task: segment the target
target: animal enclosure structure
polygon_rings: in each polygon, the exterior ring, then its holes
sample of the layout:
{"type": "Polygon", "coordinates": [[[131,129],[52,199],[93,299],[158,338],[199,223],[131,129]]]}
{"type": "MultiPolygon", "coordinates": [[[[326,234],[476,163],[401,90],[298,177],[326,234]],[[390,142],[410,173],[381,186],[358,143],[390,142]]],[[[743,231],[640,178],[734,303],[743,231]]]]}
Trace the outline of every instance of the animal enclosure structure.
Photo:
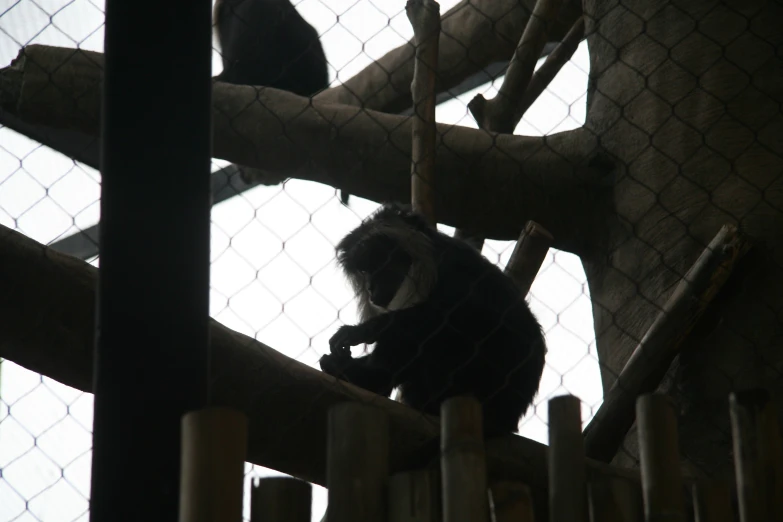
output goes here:
{"type": "MultiPolygon", "coordinates": [[[[781,450],[777,425],[783,388],[783,243],[783,9],[779,1],[568,1],[464,0],[438,18],[411,16],[415,37],[339,84],[309,98],[271,88],[215,82],[212,86],[212,155],[234,165],[212,177],[213,197],[226,199],[255,185],[275,185],[289,177],[324,184],[372,201],[411,201],[430,221],[455,227],[455,235],[480,249],[486,240],[519,240],[506,270],[526,295],[550,246],[580,257],[589,288],[604,402],[581,433],[573,399],[554,399],[551,412],[563,404],[565,419],[550,416],[550,449],[517,435],[476,441],[484,449],[462,459],[476,471],[464,491],[448,481],[450,461],[442,454],[438,481],[431,474],[432,455],[421,452],[438,437],[448,440],[449,415],[436,419],[332,378],[222,324],[198,314],[203,336],[192,344],[203,357],[207,328],[210,336],[209,402],[246,415],[247,432],[239,420],[235,432],[248,439],[245,460],[330,488],[330,517],[355,517],[340,506],[340,481],[330,481],[330,418],[355,415],[354,425],[371,424],[362,415],[383,417],[377,437],[389,439],[370,470],[346,469],[357,454],[343,455],[343,473],[373,473],[375,500],[413,484],[437,506],[431,485],[440,480],[444,517],[471,514],[469,507],[446,511],[451,501],[476,499],[476,516],[499,520],[550,519],[654,520],[659,509],[681,519],[728,520],[727,500],[735,490],[741,521],[780,519],[781,450]],[[585,121],[581,127],[539,137],[512,135],[524,114],[585,39],[591,55],[585,121]],[[496,98],[475,97],[468,107],[478,129],[434,123],[437,97],[499,60],[508,64],[496,98]],[[373,406],[352,413],[345,402],[373,406]]],[[[4,226],[0,235],[1,357],[77,389],[92,393],[97,269],[4,226]]],[[[79,160],[98,164],[96,143],[108,130],[101,130],[103,79],[110,77],[112,55],[30,43],[0,75],[0,121],[79,160]]],[[[206,300],[207,141],[194,151],[191,177],[180,164],[180,188],[192,183],[201,222],[189,246],[200,253],[200,298],[206,300]]],[[[251,505],[271,506],[275,499],[307,493],[300,483],[272,482],[283,494],[258,492],[251,505]]],[[[207,403],[205,389],[195,383],[170,421],[207,403]]],[[[176,344],[181,341],[160,309],[142,322],[176,344]]],[[[135,77],[134,83],[150,97],[172,85],[186,91],[192,86],[135,77]]],[[[127,217],[153,199],[147,185],[127,183],[139,199],[127,204],[127,217]]],[[[176,186],[162,184],[183,210],[190,208],[176,186]]],[[[146,228],[164,253],[171,238],[146,228]]],[[[174,113],[151,116],[149,122],[184,121],[174,113]]],[[[132,387],[125,386],[128,407],[143,415],[146,410],[132,401],[132,387]]],[[[202,125],[206,117],[206,74],[201,79],[202,125]]],[[[383,514],[396,517],[401,500],[383,514]]],[[[137,337],[142,323],[125,324],[137,337]]],[[[139,233],[131,245],[152,241],[139,233]]],[[[427,507],[420,520],[433,519],[427,507]]]]}
{"type": "MultiPolygon", "coordinates": [[[[783,445],[776,409],[767,393],[757,390],[731,396],[731,419],[735,450],[736,498],[729,482],[711,479],[683,479],[680,468],[675,407],[670,398],[660,394],[641,395],[636,404],[641,461],[641,477],[604,470],[588,470],[584,456],[584,440],[581,432],[580,401],[574,396],[562,396],[549,400],[550,435],[547,458],[548,498],[537,499],[525,483],[488,478],[483,437],[481,405],[472,397],[455,397],[443,403],[439,458],[426,468],[389,475],[389,422],[383,410],[356,403],[344,403],[330,408],[327,444],[327,481],[329,500],[326,521],[454,522],[611,521],[636,522],[662,520],[713,522],[740,520],[779,520],[783,515],[783,445]]],[[[183,439],[183,483],[181,520],[238,520],[242,506],[241,473],[246,424],[241,414],[224,410],[204,410],[185,417],[183,439]]],[[[264,478],[252,486],[250,520],[305,522],[310,520],[310,486],[294,478],[264,478]]]]}

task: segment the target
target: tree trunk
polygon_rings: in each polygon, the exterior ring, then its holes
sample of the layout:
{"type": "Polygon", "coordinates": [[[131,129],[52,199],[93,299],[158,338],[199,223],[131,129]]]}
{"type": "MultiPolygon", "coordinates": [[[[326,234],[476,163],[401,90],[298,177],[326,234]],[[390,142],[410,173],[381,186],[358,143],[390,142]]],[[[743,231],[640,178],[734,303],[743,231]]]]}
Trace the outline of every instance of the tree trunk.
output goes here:
{"type": "MultiPolygon", "coordinates": [[[[690,472],[712,475],[731,473],[728,392],[760,385],[767,386],[783,406],[783,269],[783,115],[780,108],[783,101],[783,7],[776,1],[719,2],[715,1],[628,2],[617,0],[586,0],[584,5],[591,64],[586,127],[601,137],[601,146],[617,161],[614,217],[607,226],[601,256],[582,256],[591,294],[604,391],[610,386],[677,283],[723,224],[736,223],[756,244],[685,345],[660,389],[676,397],[680,406],[680,447],[690,472]]],[[[631,431],[614,463],[634,465],[639,461],[635,430],[631,431]]]]}

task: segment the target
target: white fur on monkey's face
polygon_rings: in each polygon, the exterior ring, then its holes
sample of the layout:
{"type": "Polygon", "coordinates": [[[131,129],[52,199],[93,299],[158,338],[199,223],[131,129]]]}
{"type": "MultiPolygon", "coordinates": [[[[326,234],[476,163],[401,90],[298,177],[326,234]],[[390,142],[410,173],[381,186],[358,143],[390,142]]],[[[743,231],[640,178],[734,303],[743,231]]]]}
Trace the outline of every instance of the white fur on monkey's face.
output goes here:
{"type": "Polygon", "coordinates": [[[405,278],[387,307],[380,307],[370,302],[370,298],[368,274],[346,271],[345,274],[357,297],[357,306],[362,322],[380,314],[412,307],[426,300],[438,279],[438,268],[432,242],[425,234],[410,227],[404,221],[395,219],[390,222],[384,221],[372,222],[371,226],[364,231],[365,239],[377,234],[383,235],[394,240],[395,244],[409,254],[413,261],[405,278]]]}
{"type": "Polygon", "coordinates": [[[363,320],[379,314],[410,308],[425,301],[428,297],[437,279],[437,267],[433,264],[433,258],[429,257],[424,261],[419,260],[414,261],[402,283],[398,288],[393,298],[386,307],[378,306],[370,300],[369,283],[369,274],[352,274],[348,275],[349,280],[357,295],[359,312],[363,320]]]}
{"type": "Polygon", "coordinates": [[[416,279],[416,266],[412,265],[392,299],[386,307],[378,306],[370,300],[370,305],[377,311],[382,313],[409,308],[426,300],[427,296],[422,294],[421,289],[421,285],[418,285],[416,279]]]}

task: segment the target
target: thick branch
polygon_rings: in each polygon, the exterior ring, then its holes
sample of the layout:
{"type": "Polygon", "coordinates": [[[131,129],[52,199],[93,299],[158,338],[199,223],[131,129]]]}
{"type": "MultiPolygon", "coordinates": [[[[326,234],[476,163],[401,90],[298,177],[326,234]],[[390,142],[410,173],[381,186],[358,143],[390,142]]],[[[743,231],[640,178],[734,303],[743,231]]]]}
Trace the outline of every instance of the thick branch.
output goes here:
{"type": "Polygon", "coordinates": [[[587,456],[608,462],[613,458],[634,421],[636,399],[643,394],[653,392],[661,382],[684,341],[731,274],[737,263],[750,248],[750,244],[733,225],[725,225],[718,233],[683,278],[629,359],[595,415],[584,431],[587,456]]]}
{"type": "MultiPolygon", "coordinates": [[[[212,405],[238,409],[249,416],[248,461],[324,485],[327,412],[332,405],[346,401],[360,401],[374,404],[389,415],[391,432],[390,459],[392,473],[423,465],[421,449],[439,433],[438,421],[402,405],[337,380],[287,357],[255,340],[231,330],[213,321],[210,326],[212,348],[211,387],[212,405]]],[[[98,270],[87,263],[59,253],[5,227],[0,227],[0,286],[0,316],[4,317],[0,339],[0,356],[29,369],[86,392],[92,391],[95,295],[98,270]]],[[[490,476],[502,479],[523,481],[530,486],[543,510],[546,506],[546,448],[542,445],[517,435],[487,441],[487,459],[490,476]]],[[[617,469],[588,460],[588,473],[605,477],[623,477],[638,482],[638,473],[617,469]]]]}
{"type": "MultiPolygon", "coordinates": [[[[582,128],[544,137],[494,135],[483,131],[449,125],[438,125],[436,200],[440,222],[456,227],[469,226],[487,238],[516,239],[524,223],[531,219],[540,223],[555,236],[555,248],[577,253],[586,252],[611,211],[611,177],[595,161],[599,152],[596,137],[582,128]]],[[[215,83],[213,95],[214,123],[213,156],[270,173],[274,178],[293,177],[327,184],[371,200],[410,201],[411,119],[337,104],[321,104],[280,90],[215,83]]],[[[26,121],[98,135],[102,54],[36,45],[26,48],[14,69],[23,71],[21,93],[16,102],[3,107],[26,121]]],[[[9,68],[0,72],[0,78],[6,77],[9,68]]]]}
{"type": "MultiPolygon", "coordinates": [[[[535,0],[464,0],[442,15],[438,62],[439,92],[447,90],[491,63],[510,59],[534,8],[535,0]]],[[[317,101],[355,105],[386,112],[399,112],[411,106],[410,85],[413,77],[414,63],[414,46],[409,42],[391,51],[339,86],[327,90],[315,97],[317,101]]],[[[552,41],[559,41],[581,13],[581,2],[567,0],[562,8],[550,34],[552,41]]]]}

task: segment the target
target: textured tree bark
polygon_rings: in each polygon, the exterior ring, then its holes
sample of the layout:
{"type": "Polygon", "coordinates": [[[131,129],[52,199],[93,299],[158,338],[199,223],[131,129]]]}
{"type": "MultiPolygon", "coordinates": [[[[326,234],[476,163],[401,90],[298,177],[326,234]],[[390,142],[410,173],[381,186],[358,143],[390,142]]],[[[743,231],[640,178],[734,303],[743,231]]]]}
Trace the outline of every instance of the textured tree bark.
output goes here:
{"type": "MultiPolygon", "coordinates": [[[[535,0],[464,0],[442,15],[438,63],[438,92],[445,91],[493,62],[510,60],[535,5],[535,0]]],[[[414,47],[409,42],[391,51],[342,84],[327,90],[315,97],[317,101],[361,106],[365,108],[394,113],[410,107],[412,103],[410,88],[414,67],[414,47]]],[[[552,41],[559,41],[581,13],[581,2],[573,0],[566,0],[549,36],[552,41]]]]}
{"type": "MultiPolygon", "coordinates": [[[[435,203],[440,222],[457,227],[468,223],[485,237],[515,239],[527,220],[533,219],[547,228],[555,238],[555,248],[581,253],[595,233],[593,225],[609,207],[598,203],[610,195],[606,169],[601,167],[594,135],[580,129],[542,138],[492,134],[459,126],[437,125],[436,167],[438,192],[435,203]]],[[[273,184],[289,176],[335,185],[352,194],[375,200],[410,201],[411,118],[370,111],[343,105],[320,103],[279,90],[216,83],[213,92],[214,156],[256,168],[256,174],[271,176],[273,184]]],[[[99,135],[102,54],[62,48],[33,45],[25,48],[13,65],[0,71],[0,99],[4,109],[27,121],[79,131],[95,136],[99,135]]]]}
{"type": "MultiPolygon", "coordinates": [[[[584,5],[591,64],[586,128],[600,136],[602,146],[618,161],[614,201],[617,215],[607,223],[601,256],[582,256],[591,294],[604,389],[608,389],[681,278],[723,224],[734,223],[759,246],[748,255],[688,340],[660,389],[676,397],[679,403],[680,448],[690,472],[731,476],[728,392],[756,385],[770,387],[779,405],[783,405],[783,324],[783,247],[783,170],[783,65],[781,60],[783,13],[779,2],[752,0],[743,2],[689,1],[626,2],[618,0],[586,0],[584,5]]],[[[630,433],[614,462],[635,465],[639,454],[635,431],[630,433]]]]}

